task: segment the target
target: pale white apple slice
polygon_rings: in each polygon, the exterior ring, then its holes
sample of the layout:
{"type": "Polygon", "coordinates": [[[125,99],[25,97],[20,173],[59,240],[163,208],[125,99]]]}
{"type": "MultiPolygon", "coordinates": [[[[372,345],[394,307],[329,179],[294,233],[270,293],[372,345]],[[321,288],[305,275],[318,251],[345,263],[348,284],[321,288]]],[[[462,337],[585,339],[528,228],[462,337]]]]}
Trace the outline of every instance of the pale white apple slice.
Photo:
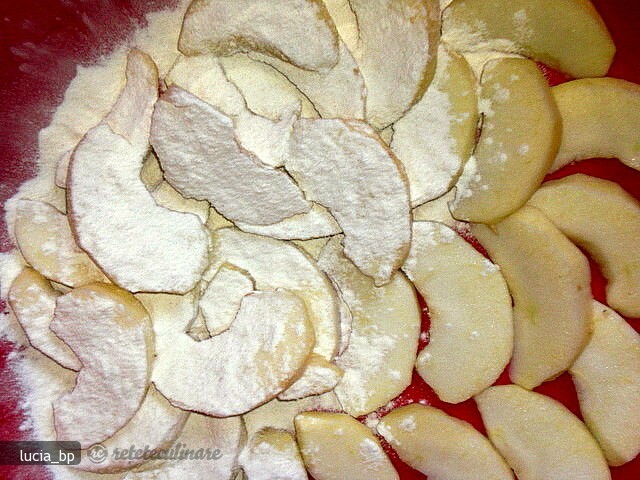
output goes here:
{"type": "MultiPolygon", "coordinates": [[[[330,239],[332,237],[325,237],[321,238],[315,238],[307,240],[295,240],[291,241],[296,245],[309,256],[313,259],[317,260],[322,249],[330,239]]],[[[339,310],[341,305],[338,305],[339,310]]],[[[340,292],[336,292],[337,295],[340,292]]],[[[342,336],[342,329],[341,334],[342,336]]]]}
{"type": "Polygon", "coordinates": [[[598,444],[581,421],[560,403],[546,396],[526,390],[516,385],[503,385],[489,388],[475,398],[490,439],[512,468],[520,480],[562,479],[567,480],[603,480],[611,478],[611,474],[598,444]]]}
{"type": "Polygon", "coordinates": [[[352,51],[356,49],[358,45],[360,34],[358,26],[358,21],[352,8],[349,0],[322,0],[325,5],[338,32],[342,40],[348,48],[352,51]]]}
{"type": "Polygon", "coordinates": [[[72,287],[78,286],[96,281],[106,280],[105,276],[86,253],[78,247],[72,233],[67,216],[48,203],[29,200],[20,200],[17,205],[14,229],[17,245],[26,261],[35,269],[48,279],[72,287]]]}
{"type": "Polygon", "coordinates": [[[430,342],[419,354],[416,365],[418,373],[434,390],[441,399],[449,403],[460,403],[480,392],[495,382],[510,360],[513,348],[513,321],[512,304],[508,288],[499,268],[476,250],[453,230],[446,226],[435,222],[414,222],[411,249],[403,270],[424,298],[428,307],[431,323],[429,334],[430,342]]]}
{"type": "Polygon", "coordinates": [[[163,173],[157,158],[153,152],[149,151],[143,163],[140,173],[140,177],[147,190],[151,192],[159,186],[163,181],[163,173]]]}
{"type": "Polygon", "coordinates": [[[305,367],[304,375],[283,392],[278,395],[278,399],[283,400],[294,400],[303,398],[311,395],[315,395],[327,392],[333,389],[342,378],[343,372],[340,368],[318,355],[312,353],[305,367]]]}
{"type": "Polygon", "coordinates": [[[109,284],[94,283],[76,289],[57,299],[54,317],[50,326],[51,330],[66,343],[77,356],[82,365],[72,391],[64,394],[53,403],[54,422],[58,440],[78,441],[83,449],[108,439],[131,420],[142,403],[147,390],[154,352],[152,327],[148,313],[141,303],[127,291],[109,284]]]}
{"type": "Polygon", "coordinates": [[[412,217],[414,221],[437,221],[453,228],[460,223],[450,214],[449,205],[454,199],[457,191],[454,188],[441,197],[430,201],[412,209],[412,217]]]}
{"type": "Polygon", "coordinates": [[[530,199],[529,203],[538,208],[570,239],[589,253],[599,264],[607,280],[606,293],[607,303],[622,314],[632,317],[640,317],[640,246],[637,241],[640,236],[640,205],[637,200],[616,183],[582,174],[577,174],[547,183],[530,199]]]}
{"type": "Polygon", "coordinates": [[[328,208],[345,233],[345,252],[364,273],[372,277],[378,285],[388,282],[394,272],[403,262],[408,250],[410,239],[410,219],[409,196],[405,175],[398,161],[382,142],[365,123],[357,121],[350,122],[338,119],[323,120],[300,119],[295,126],[289,155],[285,162],[285,167],[293,176],[309,198],[328,208]]]}
{"type": "Polygon", "coordinates": [[[514,478],[512,471],[488,439],[468,423],[451,416],[436,408],[418,404],[411,404],[394,410],[384,417],[377,426],[377,430],[394,449],[403,461],[413,468],[433,479],[460,480],[478,479],[487,480],[509,480],[514,478]]]}
{"type": "Polygon", "coordinates": [[[481,82],[480,108],[483,115],[482,130],[473,155],[467,163],[457,184],[456,198],[452,204],[452,214],[456,219],[484,223],[494,223],[513,212],[525,203],[541,183],[558,150],[561,133],[561,120],[545,78],[532,60],[508,58],[489,62],[485,67],[481,82]]]}
{"type": "Polygon", "coordinates": [[[470,156],[475,143],[476,131],[479,118],[477,96],[477,80],[467,61],[442,43],[438,49],[437,67],[434,79],[420,100],[401,118],[393,126],[393,135],[390,147],[404,166],[409,182],[412,206],[416,206],[439,197],[449,191],[460,173],[464,164],[470,156]]]}
{"type": "Polygon", "coordinates": [[[538,209],[526,206],[494,226],[473,225],[471,231],[487,251],[495,263],[499,265],[509,287],[514,303],[514,350],[510,368],[510,377],[513,382],[531,389],[567,370],[585,346],[590,334],[590,311],[591,307],[590,272],[587,259],[538,209]]]}
{"type": "Polygon", "coordinates": [[[184,197],[167,182],[163,181],[150,193],[157,204],[162,207],[171,210],[184,213],[190,213],[196,215],[204,225],[208,218],[210,207],[207,201],[203,200],[188,199],[184,197]]]}
{"type": "Polygon", "coordinates": [[[296,442],[292,435],[288,432],[271,428],[266,428],[252,435],[239,457],[239,462],[247,480],[307,480],[308,476],[296,442]]]}
{"type": "Polygon", "coordinates": [[[194,0],[186,12],[179,42],[179,50],[188,55],[211,53],[217,56],[227,56],[242,52],[256,51],[275,57],[307,70],[318,70],[333,67],[338,61],[337,40],[337,33],[322,2],[314,0],[238,0],[230,3],[224,0],[194,0]]]}
{"type": "Polygon", "coordinates": [[[31,345],[36,349],[62,366],[75,371],[80,370],[82,365],[71,349],[52,332],[49,327],[53,318],[57,299],[60,295],[42,275],[30,268],[25,268],[12,283],[7,298],[16,319],[24,331],[31,345]]]}
{"type": "Polygon", "coordinates": [[[594,300],[593,305],[593,334],[585,349],[576,360],[570,370],[577,392],[581,411],[587,425],[601,446],[610,465],[617,466],[629,462],[640,453],[640,419],[637,413],[640,402],[640,335],[622,318],[614,311],[594,300]]]}
{"type": "Polygon", "coordinates": [[[414,288],[401,272],[397,272],[386,286],[376,287],[372,279],[362,274],[354,264],[344,256],[340,237],[334,237],[324,248],[318,261],[319,266],[332,278],[354,317],[348,346],[342,355],[336,359],[337,366],[344,370],[344,375],[334,390],[345,411],[354,416],[367,414],[384,405],[398,395],[410,384],[416,356],[421,324],[421,313],[414,288]]]}
{"type": "Polygon", "coordinates": [[[591,2],[583,0],[513,0],[506,2],[499,0],[454,0],[443,13],[443,39],[458,51],[491,50],[523,54],[575,77],[596,77],[605,75],[613,59],[615,48],[606,26],[591,2]]]}
{"type": "Polygon", "coordinates": [[[554,171],[573,161],[596,157],[617,158],[630,167],[640,171],[640,144],[637,133],[640,128],[640,85],[615,78],[591,78],[571,81],[554,87],[551,90],[561,115],[563,123],[562,140],[558,154],[551,168],[554,171]]]}
{"type": "Polygon", "coordinates": [[[398,480],[399,476],[376,438],[368,428],[347,414],[319,412],[308,412],[297,415],[295,419],[296,436],[307,470],[317,480],[338,480],[346,478],[354,480],[398,480]]]}
{"type": "Polygon", "coordinates": [[[177,87],[170,87],[156,105],[153,117],[151,142],[163,168],[167,181],[187,198],[206,199],[222,214],[229,219],[260,225],[275,223],[293,215],[308,211],[311,207],[291,178],[281,171],[263,166],[257,158],[241,148],[236,140],[231,118],[188,92],[177,87]]]}

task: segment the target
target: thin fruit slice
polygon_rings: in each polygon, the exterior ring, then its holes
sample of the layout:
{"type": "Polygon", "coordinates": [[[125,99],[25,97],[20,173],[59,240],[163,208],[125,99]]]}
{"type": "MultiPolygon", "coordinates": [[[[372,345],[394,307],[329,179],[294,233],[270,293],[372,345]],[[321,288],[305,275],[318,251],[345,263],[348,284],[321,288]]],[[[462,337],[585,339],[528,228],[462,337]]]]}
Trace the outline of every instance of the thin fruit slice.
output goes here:
{"type": "Polygon", "coordinates": [[[525,55],[575,77],[597,77],[605,75],[613,59],[615,46],[603,21],[589,0],[511,0],[507,2],[500,0],[454,0],[443,13],[443,39],[458,51],[494,50],[525,55]]]}
{"type": "Polygon", "coordinates": [[[77,371],[83,366],[71,349],[51,331],[49,327],[53,318],[57,299],[60,295],[42,275],[30,268],[26,268],[16,278],[11,285],[8,295],[8,300],[17,320],[23,329],[31,345],[36,349],[63,367],[77,371]]]}
{"type": "Polygon", "coordinates": [[[424,298],[428,306],[431,323],[429,334],[430,342],[419,354],[416,366],[418,373],[434,390],[441,399],[449,403],[459,403],[480,392],[495,382],[510,360],[513,348],[513,316],[511,298],[505,281],[498,267],[484,257],[453,230],[446,226],[435,222],[414,222],[411,249],[403,270],[424,298]]]}
{"type": "Polygon", "coordinates": [[[372,277],[378,285],[388,282],[394,271],[401,266],[407,253],[411,236],[409,196],[405,175],[398,161],[371,129],[364,122],[335,119],[325,120],[300,119],[295,126],[289,155],[284,166],[293,176],[309,198],[328,208],[345,233],[345,252],[364,273],[372,277]]]}
{"type": "Polygon", "coordinates": [[[514,479],[512,471],[488,439],[468,423],[451,416],[436,408],[417,404],[412,404],[395,409],[383,418],[377,426],[377,430],[394,449],[405,463],[432,479],[461,480],[510,480],[514,479]]]}
{"type": "Polygon", "coordinates": [[[197,216],[203,224],[207,221],[210,207],[207,201],[200,200],[188,199],[184,197],[167,182],[162,181],[151,193],[154,200],[159,206],[178,212],[191,213],[197,216]]]}
{"type": "Polygon", "coordinates": [[[298,447],[292,435],[288,432],[271,428],[266,428],[253,435],[239,457],[239,462],[247,480],[307,480],[308,478],[298,447]]]}
{"type": "Polygon", "coordinates": [[[358,26],[358,21],[352,8],[349,0],[323,0],[323,1],[342,40],[348,48],[352,51],[356,49],[359,41],[360,32],[358,26]]]}
{"type": "Polygon", "coordinates": [[[16,243],[25,259],[31,266],[45,277],[53,281],[72,287],[107,279],[86,253],[78,247],[72,233],[67,216],[48,203],[29,200],[20,200],[16,208],[15,229],[16,243]]]}
{"type": "Polygon", "coordinates": [[[236,53],[256,51],[275,57],[307,70],[317,70],[330,68],[336,64],[338,59],[337,42],[337,33],[322,2],[317,0],[238,0],[231,2],[225,0],[194,0],[186,12],[179,42],[179,50],[188,55],[211,53],[217,56],[229,56],[236,53]]]}
{"type": "Polygon", "coordinates": [[[589,253],[599,264],[607,280],[606,293],[607,303],[622,314],[632,317],[640,317],[640,246],[637,241],[640,236],[640,205],[637,200],[616,183],[582,174],[576,174],[544,184],[539,191],[534,194],[529,203],[540,210],[566,235],[575,243],[589,253]]]}
{"type": "Polygon", "coordinates": [[[134,416],[143,400],[147,390],[154,352],[152,327],[148,313],[140,302],[128,292],[113,285],[94,283],[74,290],[58,298],[51,330],[66,343],[82,363],[73,391],[64,394],[53,403],[54,422],[58,440],[78,441],[83,449],[110,438],[134,416]]]}
{"type": "Polygon", "coordinates": [[[590,272],[587,259],[538,209],[526,206],[494,226],[473,225],[471,231],[500,267],[509,287],[514,303],[514,350],[510,368],[510,377],[512,381],[526,388],[531,389],[567,370],[585,346],[590,334],[590,311],[591,307],[590,272]]]}
{"type": "Polygon", "coordinates": [[[143,162],[143,165],[140,172],[140,177],[147,190],[151,192],[159,186],[164,181],[163,173],[158,160],[153,151],[149,151],[143,162]]]}
{"type": "Polygon", "coordinates": [[[593,334],[589,342],[570,370],[577,392],[581,411],[587,425],[600,444],[610,465],[617,466],[630,461],[640,453],[640,418],[637,413],[640,402],[640,335],[622,318],[614,311],[594,300],[593,305],[593,334]]]}
{"type": "Polygon", "coordinates": [[[340,368],[318,355],[312,353],[305,367],[305,374],[287,389],[278,395],[278,399],[283,400],[294,400],[306,397],[312,394],[315,395],[327,392],[333,389],[342,378],[343,372],[340,368]]]}
{"type": "Polygon", "coordinates": [[[615,78],[591,78],[571,81],[554,87],[551,90],[561,115],[563,124],[563,134],[559,152],[551,168],[554,171],[573,161],[596,157],[617,158],[630,167],[640,171],[640,142],[637,137],[640,126],[640,85],[615,78]]]}
{"type": "Polygon", "coordinates": [[[310,205],[292,180],[285,173],[262,165],[258,159],[240,147],[236,140],[231,118],[188,92],[177,87],[170,87],[156,105],[153,117],[151,141],[160,161],[167,180],[181,193],[188,198],[206,199],[223,215],[233,221],[237,220],[258,225],[275,223],[293,215],[306,212],[310,209],[310,205]]]}
{"type": "Polygon", "coordinates": [[[479,119],[476,89],[477,80],[467,61],[462,57],[441,44],[439,48],[436,73],[433,81],[420,100],[401,118],[393,126],[391,148],[404,166],[409,182],[412,206],[416,206],[439,197],[449,191],[472,152],[475,141],[477,124],[479,119]]]}
{"type": "Polygon", "coordinates": [[[528,391],[516,385],[503,385],[489,388],[475,398],[490,439],[512,468],[520,480],[543,480],[552,479],[575,480],[610,480],[611,475],[601,450],[583,423],[559,402],[540,394],[528,391]]]}
{"type": "Polygon", "coordinates": [[[340,237],[335,237],[323,248],[318,264],[331,278],[341,293],[353,316],[352,330],[348,346],[342,355],[336,359],[337,366],[344,370],[344,376],[334,390],[344,410],[354,416],[367,414],[384,405],[398,395],[410,384],[417,351],[421,322],[421,315],[415,291],[410,283],[401,272],[397,272],[386,286],[376,287],[372,279],[362,274],[354,264],[344,256],[340,237]]]}
{"type": "Polygon", "coordinates": [[[545,78],[531,60],[509,58],[490,62],[485,67],[481,82],[480,105],[484,117],[481,134],[473,156],[467,163],[457,184],[456,197],[452,205],[452,215],[461,220],[484,223],[494,223],[515,211],[526,202],[539,186],[558,150],[561,132],[561,120],[545,78]]]}
{"type": "Polygon", "coordinates": [[[454,229],[459,222],[451,215],[449,208],[449,204],[454,200],[456,192],[455,188],[435,200],[432,200],[412,209],[412,217],[414,221],[435,221],[446,225],[454,229]]]}
{"type": "Polygon", "coordinates": [[[296,436],[307,470],[317,480],[341,480],[347,478],[354,480],[398,480],[399,476],[376,438],[368,428],[349,415],[336,413],[310,412],[297,415],[295,419],[296,436]]]}

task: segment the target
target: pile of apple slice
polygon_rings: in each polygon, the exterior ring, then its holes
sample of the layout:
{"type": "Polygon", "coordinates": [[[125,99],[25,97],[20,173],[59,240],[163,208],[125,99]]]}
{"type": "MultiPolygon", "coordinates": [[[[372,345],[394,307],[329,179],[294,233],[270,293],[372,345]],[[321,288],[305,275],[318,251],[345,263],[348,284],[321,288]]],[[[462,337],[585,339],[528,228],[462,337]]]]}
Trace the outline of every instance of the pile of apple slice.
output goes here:
{"type": "Polygon", "coordinates": [[[545,174],[572,161],[595,156],[615,157],[639,170],[640,86],[602,77],[608,71],[615,49],[601,18],[587,0],[454,0],[450,2],[399,0],[194,0],[186,11],[174,66],[160,79],[153,57],[135,48],[129,52],[122,90],[112,108],[60,162],[55,181],[66,189],[66,212],[38,200],[19,200],[12,232],[27,267],[12,284],[8,300],[31,345],[63,368],[78,372],[74,388],[54,401],[51,421],[59,440],[78,440],[84,450],[101,443],[110,450],[143,444],[161,450],[178,444],[222,450],[222,460],[209,462],[110,458],[97,465],[84,457],[77,469],[127,478],[306,479],[308,471],[316,480],[400,478],[379,440],[383,437],[405,463],[434,479],[555,479],[610,478],[609,467],[631,461],[640,451],[640,337],[619,314],[640,317],[640,203],[615,183],[578,174],[541,185],[545,174]],[[391,411],[372,430],[355,419],[383,409],[410,384],[414,368],[444,403],[476,400],[489,436],[433,407],[414,403],[391,411]],[[530,390],[569,370],[578,391],[584,423],[558,402],[530,390]],[[592,300],[586,251],[599,264],[608,280],[607,307],[592,300]],[[534,60],[581,78],[550,89],[534,60]],[[428,345],[418,352],[422,316],[417,293],[425,299],[431,321],[428,345]],[[492,386],[508,364],[512,385],[492,386]],[[460,235],[466,230],[485,248],[488,258],[460,235]]]}

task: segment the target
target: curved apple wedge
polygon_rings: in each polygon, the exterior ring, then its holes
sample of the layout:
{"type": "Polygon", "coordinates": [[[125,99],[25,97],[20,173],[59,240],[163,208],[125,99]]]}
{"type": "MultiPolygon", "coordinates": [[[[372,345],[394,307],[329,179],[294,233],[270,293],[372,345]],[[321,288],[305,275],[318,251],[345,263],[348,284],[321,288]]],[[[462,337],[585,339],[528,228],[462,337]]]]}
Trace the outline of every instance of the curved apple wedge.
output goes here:
{"type": "Polygon", "coordinates": [[[64,394],[53,403],[53,412],[57,439],[63,441],[78,441],[83,449],[110,438],[134,417],[147,391],[154,352],[152,327],[148,312],[138,300],[127,291],[113,285],[94,283],[74,290],[58,298],[50,329],[71,348],[82,364],[72,391],[64,394]]]}
{"type": "Polygon", "coordinates": [[[563,134],[559,152],[551,168],[554,171],[571,162],[596,157],[617,158],[630,167],[640,171],[640,144],[637,133],[640,129],[640,85],[615,78],[591,78],[576,80],[555,86],[551,90],[563,120],[563,134]]]}
{"type": "Polygon", "coordinates": [[[615,51],[615,45],[600,16],[589,0],[509,0],[455,0],[444,10],[443,25],[444,38],[455,50],[464,51],[492,50],[525,55],[575,77],[597,77],[605,75],[611,65],[615,51]]]}
{"type": "Polygon", "coordinates": [[[637,413],[640,402],[640,335],[622,318],[606,306],[593,301],[593,333],[589,342],[570,370],[577,392],[581,411],[587,425],[600,444],[610,465],[617,466],[630,461],[640,453],[640,418],[637,413]]]}
{"type": "Polygon", "coordinates": [[[312,395],[321,394],[333,390],[343,375],[343,371],[338,367],[321,356],[312,354],[309,358],[303,375],[286,390],[277,396],[279,400],[297,400],[312,395]]]}
{"type": "Polygon", "coordinates": [[[473,225],[471,231],[500,267],[512,295],[514,304],[514,350],[510,368],[510,376],[513,382],[530,389],[558,375],[569,368],[586,344],[590,333],[590,311],[591,307],[590,272],[587,259],[538,209],[526,206],[494,226],[473,225]]]}
{"type": "Polygon", "coordinates": [[[637,241],[640,236],[640,203],[616,183],[601,179],[580,174],[576,174],[546,183],[534,194],[529,203],[540,210],[566,235],[575,243],[587,251],[598,263],[607,279],[606,294],[607,302],[610,306],[624,315],[632,317],[640,317],[640,246],[637,241]]]}
{"type": "Polygon", "coordinates": [[[353,480],[398,480],[399,476],[376,438],[368,428],[349,415],[336,413],[316,412],[306,412],[296,416],[295,421],[296,437],[307,469],[316,480],[338,480],[346,478],[353,480]]]}
{"type": "Polygon", "coordinates": [[[520,480],[543,480],[552,479],[575,480],[611,480],[611,474],[600,448],[583,423],[560,403],[546,396],[526,390],[516,385],[503,385],[489,388],[475,398],[490,439],[512,468],[520,480]]]}
{"type": "Polygon", "coordinates": [[[416,404],[411,404],[394,410],[382,418],[376,429],[394,449],[405,463],[432,479],[461,480],[513,480],[512,471],[488,439],[469,424],[433,407],[416,404]]]}
{"type": "Polygon", "coordinates": [[[418,373],[434,390],[442,400],[451,403],[458,403],[466,400],[494,383],[508,363],[513,349],[513,317],[511,299],[506,283],[498,267],[485,258],[453,230],[446,226],[435,222],[414,222],[411,249],[403,270],[424,298],[427,304],[431,321],[429,344],[420,352],[416,365],[418,373]]]}
{"type": "Polygon", "coordinates": [[[288,432],[271,428],[266,428],[252,435],[239,457],[239,462],[247,480],[272,480],[276,479],[291,480],[307,480],[308,478],[300,452],[293,436],[288,432]]]}

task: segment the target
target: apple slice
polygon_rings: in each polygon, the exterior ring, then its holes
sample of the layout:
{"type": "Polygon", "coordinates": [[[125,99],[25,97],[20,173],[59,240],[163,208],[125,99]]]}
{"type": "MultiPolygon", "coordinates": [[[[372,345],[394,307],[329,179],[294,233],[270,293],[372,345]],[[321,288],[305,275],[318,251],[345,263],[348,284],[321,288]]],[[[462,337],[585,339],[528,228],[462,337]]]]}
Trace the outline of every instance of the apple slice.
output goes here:
{"type": "Polygon", "coordinates": [[[457,51],[495,50],[526,55],[574,77],[597,77],[605,75],[613,59],[615,46],[603,21],[591,2],[584,0],[513,0],[506,2],[499,0],[454,0],[443,13],[443,39],[457,51]]]}
{"type": "Polygon", "coordinates": [[[305,374],[284,391],[278,395],[278,399],[283,400],[294,400],[306,397],[312,394],[315,395],[328,392],[335,387],[342,377],[343,371],[332,363],[318,355],[312,353],[305,367],[305,374]]]}
{"type": "Polygon", "coordinates": [[[452,216],[449,209],[449,204],[455,199],[456,191],[454,188],[442,196],[434,200],[429,201],[419,206],[412,209],[412,217],[414,221],[435,221],[446,225],[453,228],[460,223],[452,216]]]}
{"type": "Polygon", "coordinates": [[[514,303],[514,350],[510,368],[510,376],[513,382],[531,389],[567,370],[585,346],[590,334],[590,312],[591,306],[590,273],[587,259],[538,209],[526,206],[494,226],[473,225],[471,231],[500,267],[509,287],[514,303]]]}
{"type": "Polygon", "coordinates": [[[202,200],[188,199],[184,197],[167,182],[163,181],[151,192],[154,201],[161,207],[171,210],[184,213],[190,213],[196,215],[204,225],[208,218],[210,207],[207,201],[202,200]]]}
{"type": "Polygon", "coordinates": [[[149,151],[143,163],[140,173],[141,180],[149,192],[153,192],[164,180],[163,173],[157,158],[153,152],[149,151]]]}
{"type": "Polygon", "coordinates": [[[520,480],[556,479],[571,480],[591,479],[590,480],[611,479],[611,474],[599,446],[582,422],[560,403],[546,396],[526,390],[516,385],[504,385],[489,388],[475,398],[490,439],[512,468],[520,480]]]}
{"type": "Polygon", "coordinates": [[[77,371],[83,366],[71,349],[52,332],[49,327],[54,315],[56,300],[60,295],[42,275],[30,268],[25,268],[12,283],[8,293],[8,301],[15,315],[16,319],[24,331],[31,345],[36,349],[63,367],[77,371]]]}
{"type": "Polygon", "coordinates": [[[484,223],[494,223],[515,211],[526,202],[539,186],[558,150],[561,133],[561,120],[545,78],[532,60],[508,58],[489,62],[485,67],[481,82],[480,105],[484,117],[481,134],[473,156],[467,163],[457,184],[456,198],[452,204],[452,215],[461,220],[484,223]]]}
{"type": "Polygon", "coordinates": [[[416,365],[418,373],[434,390],[441,399],[449,403],[458,403],[466,400],[493,384],[509,362],[513,348],[513,315],[511,298],[505,281],[498,267],[484,257],[453,230],[446,226],[435,222],[414,222],[411,249],[403,270],[424,298],[428,306],[431,323],[429,334],[430,342],[419,354],[416,365]]]}
{"type": "Polygon", "coordinates": [[[477,80],[467,61],[462,57],[441,44],[438,50],[437,66],[434,80],[422,97],[408,112],[393,125],[392,149],[404,166],[409,182],[412,206],[416,206],[439,197],[450,190],[472,152],[475,142],[477,124],[479,119],[476,89],[477,80]]]}
{"type": "Polygon", "coordinates": [[[640,453],[640,417],[636,414],[640,403],[640,335],[622,318],[614,311],[594,300],[593,305],[593,334],[589,342],[570,370],[577,392],[581,411],[587,425],[601,446],[610,465],[618,466],[630,461],[640,453]]]}
{"type": "Polygon", "coordinates": [[[239,457],[239,462],[247,480],[272,480],[276,479],[287,480],[307,480],[308,478],[298,447],[292,435],[288,432],[271,428],[266,428],[253,435],[239,457]]]}
{"type": "Polygon", "coordinates": [[[66,343],[77,356],[82,365],[72,391],[64,394],[53,403],[54,422],[58,441],[78,441],[83,449],[108,439],[131,420],[140,406],[147,390],[154,352],[152,327],[148,313],[140,302],[127,291],[109,284],[96,283],[77,288],[57,299],[54,317],[50,326],[51,330],[66,343]]]}
{"type": "Polygon", "coordinates": [[[346,478],[353,480],[398,480],[399,476],[376,438],[368,428],[349,415],[337,413],[315,412],[297,414],[295,421],[296,436],[307,470],[317,480],[340,480],[346,478]]]}
{"type": "Polygon", "coordinates": [[[585,175],[577,174],[544,184],[539,191],[534,194],[529,203],[538,208],[567,236],[575,243],[586,251],[599,263],[607,280],[606,293],[608,304],[624,315],[632,317],[640,317],[640,248],[637,241],[640,235],[640,203],[616,183],[585,175]]]}
{"type": "Polygon", "coordinates": [[[403,262],[408,250],[410,239],[410,222],[409,195],[404,172],[396,159],[367,124],[357,121],[300,119],[295,126],[289,155],[284,166],[293,176],[309,198],[328,208],[345,233],[345,252],[364,273],[372,277],[378,285],[388,282],[394,272],[403,262]]]}
{"type": "Polygon", "coordinates": [[[352,330],[348,346],[342,355],[336,359],[337,366],[344,370],[344,375],[334,390],[345,411],[354,416],[365,415],[384,405],[398,395],[410,384],[417,351],[421,322],[421,312],[413,287],[401,272],[397,272],[386,286],[376,287],[372,279],[362,274],[354,264],[344,256],[340,237],[334,237],[323,249],[318,262],[319,266],[329,275],[340,291],[353,316],[352,330]]]}
{"type": "Polygon", "coordinates": [[[551,90],[561,115],[563,123],[563,134],[559,152],[551,168],[554,171],[573,161],[596,157],[617,158],[630,167],[640,171],[640,144],[637,137],[637,133],[640,126],[640,85],[615,78],[592,78],[571,81],[554,87],[551,90]]]}
{"type": "Polygon", "coordinates": [[[395,409],[384,417],[377,426],[377,430],[394,449],[403,461],[413,468],[433,479],[462,480],[476,479],[489,480],[510,480],[514,479],[512,471],[488,439],[468,423],[451,416],[436,408],[417,404],[412,404],[395,409]]]}
{"type": "Polygon", "coordinates": [[[322,0],[326,7],[337,30],[340,37],[350,51],[354,51],[357,47],[360,40],[360,34],[358,26],[358,21],[350,4],[350,0],[322,0]]]}
{"type": "Polygon", "coordinates": [[[327,11],[322,2],[314,0],[238,0],[230,3],[224,0],[194,0],[186,12],[179,42],[179,50],[188,55],[211,53],[217,56],[229,56],[239,52],[256,51],[275,57],[307,70],[317,70],[330,68],[338,62],[337,42],[338,38],[327,11]]]}

